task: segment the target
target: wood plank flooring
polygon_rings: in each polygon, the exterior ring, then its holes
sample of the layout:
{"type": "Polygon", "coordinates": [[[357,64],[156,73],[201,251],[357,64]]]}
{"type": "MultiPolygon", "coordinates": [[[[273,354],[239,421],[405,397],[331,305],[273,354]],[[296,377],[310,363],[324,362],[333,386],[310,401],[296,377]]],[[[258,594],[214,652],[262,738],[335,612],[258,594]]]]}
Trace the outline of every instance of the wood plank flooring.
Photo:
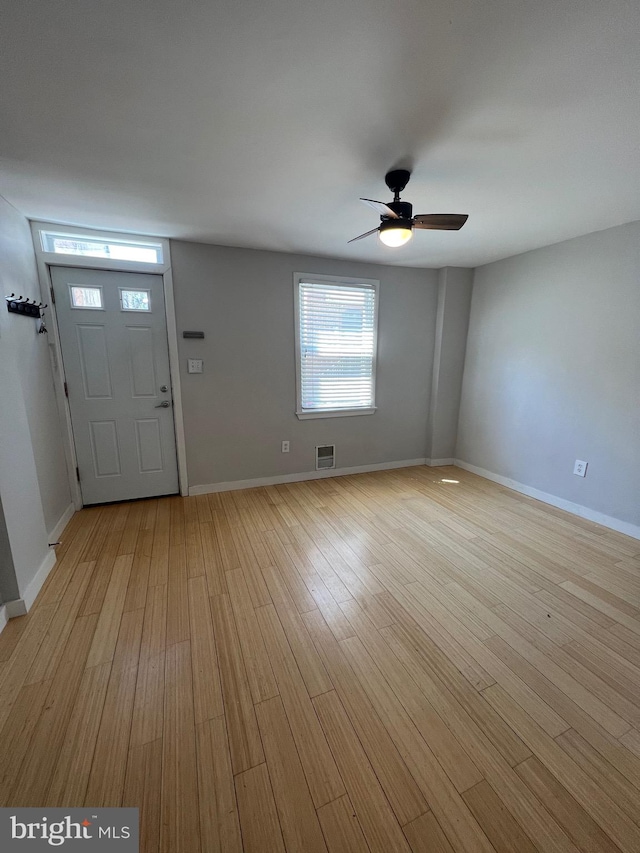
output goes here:
{"type": "Polygon", "coordinates": [[[142,853],[365,853],[578,853],[640,853],[640,542],[534,501],[456,468],[418,467],[197,497],[174,497],[93,508],[76,513],[63,535],[56,566],[29,615],[12,620],[0,637],[0,806],[139,806],[142,853]]]}

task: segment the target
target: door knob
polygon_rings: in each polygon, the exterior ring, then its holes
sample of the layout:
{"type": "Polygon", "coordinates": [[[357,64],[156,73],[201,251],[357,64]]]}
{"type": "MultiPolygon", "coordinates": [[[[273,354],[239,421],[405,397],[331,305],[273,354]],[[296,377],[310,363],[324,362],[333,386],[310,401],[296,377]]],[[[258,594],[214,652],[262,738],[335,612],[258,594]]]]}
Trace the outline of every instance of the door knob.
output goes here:
{"type": "Polygon", "coordinates": [[[166,393],[169,390],[167,385],[163,385],[159,388],[162,393],[166,393]]]}
{"type": "Polygon", "coordinates": [[[170,402],[165,400],[160,403],[160,404],[155,406],[154,408],[169,408],[171,404],[170,403],[170,402]]]}

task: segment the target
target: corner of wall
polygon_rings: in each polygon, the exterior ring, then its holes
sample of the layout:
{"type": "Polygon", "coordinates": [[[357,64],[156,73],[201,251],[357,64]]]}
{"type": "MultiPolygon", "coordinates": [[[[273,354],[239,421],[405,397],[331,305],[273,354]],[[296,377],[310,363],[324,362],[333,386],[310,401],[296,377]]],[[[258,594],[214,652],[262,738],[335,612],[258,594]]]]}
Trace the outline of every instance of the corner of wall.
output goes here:
{"type": "Polygon", "coordinates": [[[455,451],[460,402],[469,319],[473,270],[464,268],[445,267],[438,271],[438,298],[433,365],[432,388],[428,423],[426,457],[436,460],[453,459],[455,451]]]}

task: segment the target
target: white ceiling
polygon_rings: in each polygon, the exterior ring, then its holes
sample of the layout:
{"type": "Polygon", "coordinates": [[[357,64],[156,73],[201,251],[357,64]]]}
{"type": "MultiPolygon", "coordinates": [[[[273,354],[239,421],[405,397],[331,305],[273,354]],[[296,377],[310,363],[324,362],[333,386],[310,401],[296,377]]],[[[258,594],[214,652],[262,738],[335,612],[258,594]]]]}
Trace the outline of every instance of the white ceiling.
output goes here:
{"type": "Polygon", "coordinates": [[[30,218],[209,242],[415,266],[474,265],[640,218],[640,4],[631,0],[184,0],[28,0],[3,0],[0,51],[0,193],[30,218]],[[389,168],[411,162],[414,172],[403,198],[414,203],[414,213],[459,212],[471,215],[460,233],[417,232],[411,244],[395,251],[382,246],[375,236],[348,246],[346,240],[378,225],[377,214],[357,201],[360,196],[390,200],[383,178],[389,168]]]}

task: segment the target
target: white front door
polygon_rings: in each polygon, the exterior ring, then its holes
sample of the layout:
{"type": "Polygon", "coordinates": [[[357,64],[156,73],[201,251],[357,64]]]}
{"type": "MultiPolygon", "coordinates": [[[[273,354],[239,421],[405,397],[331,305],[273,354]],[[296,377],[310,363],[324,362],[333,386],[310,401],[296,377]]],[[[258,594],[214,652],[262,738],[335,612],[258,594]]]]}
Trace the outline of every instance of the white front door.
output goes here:
{"type": "Polygon", "coordinates": [[[75,268],[51,267],[52,278],[82,495],[84,505],[177,493],[178,479],[163,284],[162,276],[75,268]]]}

